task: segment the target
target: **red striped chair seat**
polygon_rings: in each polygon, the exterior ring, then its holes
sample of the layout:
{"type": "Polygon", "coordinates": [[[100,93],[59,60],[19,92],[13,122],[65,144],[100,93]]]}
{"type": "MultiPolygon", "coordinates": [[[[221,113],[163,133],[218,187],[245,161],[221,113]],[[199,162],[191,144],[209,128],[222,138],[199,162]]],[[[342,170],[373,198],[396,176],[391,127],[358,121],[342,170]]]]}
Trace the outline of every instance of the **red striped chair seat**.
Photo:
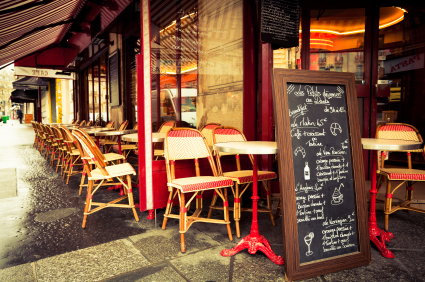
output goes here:
{"type": "Polygon", "coordinates": [[[169,186],[180,189],[183,193],[213,189],[232,186],[233,184],[232,179],[224,177],[204,176],[198,176],[200,177],[195,177],[181,178],[172,180],[172,182],[167,184],[169,186]]]}
{"type": "Polygon", "coordinates": [[[385,168],[381,170],[380,171],[381,174],[386,174],[390,180],[408,180],[425,181],[425,171],[421,170],[413,169],[409,169],[389,168],[385,168]]]}
{"type": "MultiPolygon", "coordinates": [[[[244,170],[240,171],[235,171],[222,173],[224,177],[228,177],[235,181],[239,184],[241,184],[253,182],[253,171],[251,170],[244,170]]],[[[277,176],[275,172],[265,171],[258,171],[258,181],[275,179],[277,176]]]]}

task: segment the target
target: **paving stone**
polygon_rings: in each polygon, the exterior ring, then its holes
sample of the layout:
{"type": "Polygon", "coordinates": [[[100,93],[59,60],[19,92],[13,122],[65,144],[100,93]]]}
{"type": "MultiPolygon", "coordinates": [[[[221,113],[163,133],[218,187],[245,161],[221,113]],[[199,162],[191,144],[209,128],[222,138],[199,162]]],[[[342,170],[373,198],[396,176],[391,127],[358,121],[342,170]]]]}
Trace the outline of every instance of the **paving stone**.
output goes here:
{"type": "Polygon", "coordinates": [[[33,267],[30,262],[26,264],[24,264],[0,270],[0,281],[15,282],[23,282],[36,281],[34,275],[33,271],[33,267]]]}
{"type": "Polygon", "coordinates": [[[0,169],[0,199],[8,198],[17,196],[17,183],[16,168],[3,168],[5,169],[0,169]]]}
{"type": "Polygon", "coordinates": [[[34,220],[36,221],[43,222],[50,222],[58,220],[69,216],[73,214],[76,210],[75,208],[62,208],[64,209],[60,209],[44,212],[40,213],[36,216],[34,220]]]}
{"type": "Polygon", "coordinates": [[[220,245],[220,243],[212,239],[212,238],[192,227],[185,234],[186,253],[181,253],[180,234],[177,227],[167,227],[167,230],[163,230],[159,228],[150,230],[142,234],[136,235],[129,237],[142,252],[151,263],[155,263],[174,258],[188,255],[189,254],[220,245]]]}
{"type": "MultiPolygon", "coordinates": [[[[272,262],[260,251],[253,255],[249,254],[247,250],[243,250],[234,256],[233,275],[232,280],[233,282],[246,281],[285,281],[284,268],[283,266],[280,266],[272,262]]],[[[281,252],[275,251],[277,255],[281,255],[282,250],[281,252]]],[[[273,245],[272,249],[276,249],[273,245]]]]}
{"type": "Polygon", "coordinates": [[[328,274],[323,276],[326,281],[336,282],[343,281],[422,281],[417,278],[413,272],[413,269],[409,269],[400,264],[399,259],[396,255],[396,259],[388,259],[381,256],[376,250],[372,250],[371,255],[372,260],[370,264],[365,266],[345,270],[335,273],[328,274]]]}
{"type": "Polygon", "coordinates": [[[230,265],[231,258],[221,256],[220,253],[224,246],[219,246],[212,248],[179,258],[170,261],[181,273],[191,281],[229,281],[230,265]]]}
{"type": "Polygon", "coordinates": [[[37,281],[99,281],[138,269],[150,265],[146,259],[134,245],[129,241],[124,239],[68,253],[49,258],[42,259],[36,262],[37,270],[37,281]]]}
{"type": "Polygon", "coordinates": [[[112,282],[150,282],[154,281],[169,282],[180,282],[187,281],[167,263],[162,263],[160,264],[144,268],[110,279],[105,281],[112,282]]]}

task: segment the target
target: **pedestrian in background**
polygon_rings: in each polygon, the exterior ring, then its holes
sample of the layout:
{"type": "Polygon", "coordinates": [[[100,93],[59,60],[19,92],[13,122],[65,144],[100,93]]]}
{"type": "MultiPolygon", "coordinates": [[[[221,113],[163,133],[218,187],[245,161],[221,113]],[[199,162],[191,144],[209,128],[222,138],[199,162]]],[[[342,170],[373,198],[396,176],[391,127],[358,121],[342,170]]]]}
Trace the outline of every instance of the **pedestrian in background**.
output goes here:
{"type": "Polygon", "coordinates": [[[21,109],[18,109],[17,112],[18,117],[20,122],[21,125],[22,123],[23,114],[21,109]]]}

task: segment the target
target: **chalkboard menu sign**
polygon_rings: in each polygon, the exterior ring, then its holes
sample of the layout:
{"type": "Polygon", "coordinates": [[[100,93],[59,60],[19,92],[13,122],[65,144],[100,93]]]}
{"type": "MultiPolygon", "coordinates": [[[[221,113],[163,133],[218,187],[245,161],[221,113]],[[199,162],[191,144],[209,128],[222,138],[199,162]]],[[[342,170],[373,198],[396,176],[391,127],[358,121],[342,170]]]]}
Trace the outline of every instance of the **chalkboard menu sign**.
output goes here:
{"type": "Polygon", "coordinates": [[[109,56],[109,105],[112,106],[116,106],[120,105],[120,95],[119,74],[119,57],[118,50],[117,50],[109,56]]]}
{"type": "Polygon", "coordinates": [[[279,174],[282,198],[288,204],[283,206],[283,216],[286,274],[290,280],[298,280],[370,263],[369,235],[367,227],[366,202],[361,144],[354,76],[350,73],[342,73],[332,74],[315,71],[300,71],[276,69],[274,73],[274,95],[277,133],[276,137],[279,149],[279,174]]]}
{"type": "Polygon", "coordinates": [[[299,32],[300,10],[298,0],[262,0],[261,17],[261,40],[268,43],[271,43],[273,49],[294,47],[299,46],[299,32]]]}

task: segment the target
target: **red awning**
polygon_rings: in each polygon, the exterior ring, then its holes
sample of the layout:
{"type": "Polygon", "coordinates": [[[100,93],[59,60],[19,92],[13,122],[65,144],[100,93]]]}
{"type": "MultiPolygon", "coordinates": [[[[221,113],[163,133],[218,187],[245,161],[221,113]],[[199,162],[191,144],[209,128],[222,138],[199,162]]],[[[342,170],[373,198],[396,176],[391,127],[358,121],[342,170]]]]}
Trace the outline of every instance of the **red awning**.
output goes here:
{"type": "Polygon", "coordinates": [[[70,27],[74,19],[86,1],[84,0],[50,0],[45,1],[29,0],[5,0],[0,2],[0,65],[5,64],[41,49],[48,47],[50,45],[59,43],[70,27]]]}
{"type": "Polygon", "coordinates": [[[91,43],[90,23],[97,15],[101,15],[101,32],[130,4],[132,0],[109,0],[97,1],[101,4],[84,0],[0,0],[0,66],[13,61],[19,66],[34,67],[55,67],[59,69],[65,67],[84,49],[91,43]],[[58,45],[66,35],[68,31],[72,35],[68,38],[68,47],[59,47],[58,45]],[[82,31],[73,31],[69,29],[75,20],[79,26],[84,27],[82,31]],[[91,7],[87,14],[77,21],[79,14],[87,6],[91,7]],[[35,54],[25,58],[28,54],[35,54]],[[19,63],[15,61],[22,58],[19,63]]]}

